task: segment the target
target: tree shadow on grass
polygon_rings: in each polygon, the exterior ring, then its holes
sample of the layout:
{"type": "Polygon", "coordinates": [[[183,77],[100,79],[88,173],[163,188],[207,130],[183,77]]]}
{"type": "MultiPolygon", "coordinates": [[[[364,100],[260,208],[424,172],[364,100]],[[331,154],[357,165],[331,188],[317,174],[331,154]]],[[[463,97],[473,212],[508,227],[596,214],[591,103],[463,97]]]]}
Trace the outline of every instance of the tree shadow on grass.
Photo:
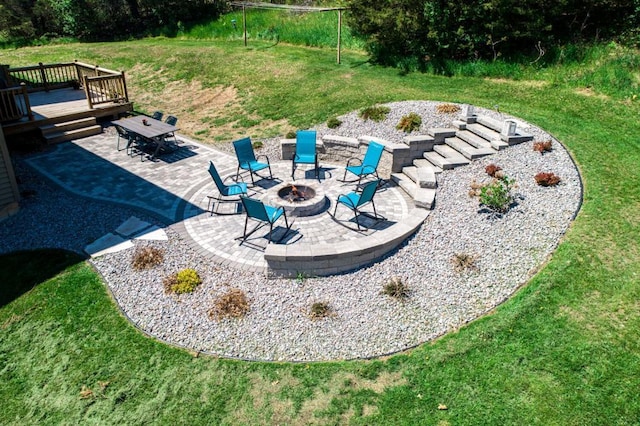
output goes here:
{"type": "Polygon", "coordinates": [[[29,291],[37,285],[54,277],[69,267],[85,260],[81,255],[70,251],[54,249],[44,249],[42,250],[26,251],[0,255],[0,308],[10,303],[29,291]]]}

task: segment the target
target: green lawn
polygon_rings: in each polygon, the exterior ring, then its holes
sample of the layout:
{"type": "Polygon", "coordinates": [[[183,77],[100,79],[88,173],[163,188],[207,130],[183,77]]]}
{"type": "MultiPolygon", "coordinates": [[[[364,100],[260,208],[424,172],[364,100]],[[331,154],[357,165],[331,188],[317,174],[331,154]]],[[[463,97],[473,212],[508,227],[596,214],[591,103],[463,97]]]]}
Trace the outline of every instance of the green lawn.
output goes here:
{"type": "MultiPolygon", "coordinates": [[[[640,101],[632,99],[638,84],[629,86],[629,96],[617,89],[615,78],[589,80],[576,68],[559,66],[536,73],[534,69],[524,70],[525,79],[441,77],[421,74],[400,75],[396,70],[375,67],[359,52],[345,52],[342,65],[335,65],[335,51],[254,42],[248,50],[239,42],[203,42],[158,39],[110,44],[77,44],[2,51],[2,62],[17,65],[76,59],[128,71],[128,84],[139,109],[152,111],[162,97],[177,88],[203,95],[226,87],[226,107],[209,109],[192,95],[178,105],[193,116],[189,132],[205,141],[227,140],[240,132],[262,137],[319,123],[331,117],[380,102],[421,99],[471,103],[508,112],[549,131],[569,148],[580,168],[585,184],[584,207],[553,257],[530,282],[492,314],[452,334],[403,354],[372,361],[301,364],[239,362],[194,355],[149,339],[130,326],[109,297],[98,275],[86,264],[66,253],[23,253],[0,257],[0,275],[3,305],[0,309],[0,424],[107,424],[400,424],[494,424],[623,425],[640,423],[640,156],[640,101]]],[[[589,69],[613,66],[602,57],[584,66],[589,69]]]]}

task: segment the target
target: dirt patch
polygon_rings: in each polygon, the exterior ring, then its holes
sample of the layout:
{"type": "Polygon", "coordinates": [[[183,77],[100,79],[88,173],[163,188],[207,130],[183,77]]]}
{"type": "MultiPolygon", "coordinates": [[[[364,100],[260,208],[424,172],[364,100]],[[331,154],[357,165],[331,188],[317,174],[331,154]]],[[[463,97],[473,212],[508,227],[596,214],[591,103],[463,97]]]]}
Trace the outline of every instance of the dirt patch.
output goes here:
{"type": "Polygon", "coordinates": [[[129,97],[134,102],[136,110],[152,113],[157,110],[163,112],[165,116],[172,115],[178,117],[179,133],[202,142],[230,141],[248,135],[259,137],[284,133],[289,126],[286,120],[273,121],[254,114],[247,113],[236,88],[231,86],[204,87],[201,81],[195,80],[189,82],[181,81],[170,81],[164,68],[154,70],[149,66],[137,64],[129,72],[129,97]]]}
{"type": "MultiPolygon", "coordinates": [[[[380,394],[390,387],[399,386],[406,384],[406,380],[401,373],[392,373],[384,372],[375,379],[366,379],[351,373],[337,373],[326,383],[318,386],[313,393],[312,397],[304,401],[299,410],[295,409],[293,400],[285,397],[301,385],[300,381],[289,373],[280,374],[276,379],[264,377],[258,374],[250,375],[250,387],[249,395],[251,401],[246,408],[233,414],[234,423],[259,424],[318,425],[326,424],[330,420],[320,415],[329,409],[333,401],[342,397],[349,391],[356,391],[366,389],[380,394]]],[[[352,406],[340,415],[339,423],[347,423],[356,414],[352,406]]],[[[363,416],[369,416],[374,414],[378,411],[376,405],[366,404],[363,408],[363,416]]]]}
{"type": "Polygon", "coordinates": [[[486,77],[485,80],[493,83],[504,84],[513,84],[525,87],[536,88],[542,88],[547,86],[549,82],[538,80],[511,80],[503,78],[490,78],[486,77]]]}
{"type": "Polygon", "coordinates": [[[585,88],[576,89],[575,92],[576,94],[587,97],[592,97],[603,100],[607,100],[610,99],[609,96],[602,94],[595,93],[592,88],[587,87],[585,88]]]}

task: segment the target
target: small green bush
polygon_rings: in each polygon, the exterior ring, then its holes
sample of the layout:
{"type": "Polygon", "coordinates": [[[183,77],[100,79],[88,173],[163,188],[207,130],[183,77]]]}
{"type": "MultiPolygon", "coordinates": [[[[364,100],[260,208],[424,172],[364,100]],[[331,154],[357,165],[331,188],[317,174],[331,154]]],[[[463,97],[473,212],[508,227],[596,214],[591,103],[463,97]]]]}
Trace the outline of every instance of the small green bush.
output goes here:
{"type": "Polygon", "coordinates": [[[339,118],[333,117],[328,120],[327,121],[327,127],[331,129],[334,129],[340,126],[342,123],[343,122],[338,119],[339,118]]]}
{"type": "Polygon", "coordinates": [[[411,133],[414,130],[419,129],[422,123],[422,118],[416,113],[412,112],[407,115],[402,117],[399,123],[397,124],[396,129],[401,130],[407,133],[411,133]]]}
{"type": "Polygon", "coordinates": [[[359,114],[359,117],[364,120],[371,120],[377,122],[383,121],[387,116],[390,111],[389,107],[378,105],[368,107],[361,110],[359,114]]]}
{"type": "Polygon", "coordinates": [[[288,139],[295,139],[296,137],[296,132],[294,131],[290,131],[286,133],[285,138],[288,139]]]}
{"type": "Polygon", "coordinates": [[[263,143],[262,141],[254,141],[252,144],[252,145],[254,149],[258,149],[262,148],[264,144],[263,143]]]}
{"type": "Polygon", "coordinates": [[[175,274],[166,277],[163,283],[166,293],[172,292],[177,294],[192,293],[195,289],[202,281],[197,272],[193,269],[185,269],[175,274]]]}
{"type": "Polygon", "coordinates": [[[480,188],[480,203],[491,210],[502,213],[506,212],[513,200],[513,196],[511,194],[511,189],[515,183],[515,181],[505,176],[500,179],[496,179],[492,182],[480,188]]]}

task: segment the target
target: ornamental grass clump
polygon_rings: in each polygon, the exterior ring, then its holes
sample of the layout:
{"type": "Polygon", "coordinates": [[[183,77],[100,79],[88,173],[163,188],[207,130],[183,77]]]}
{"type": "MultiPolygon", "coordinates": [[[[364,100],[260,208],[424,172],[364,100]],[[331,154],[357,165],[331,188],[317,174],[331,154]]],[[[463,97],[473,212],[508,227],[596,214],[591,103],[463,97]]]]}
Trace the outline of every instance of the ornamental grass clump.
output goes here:
{"type": "Polygon", "coordinates": [[[244,292],[239,289],[235,288],[229,290],[225,293],[214,300],[214,305],[208,312],[210,318],[219,321],[225,318],[234,318],[236,319],[244,317],[249,311],[250,307],[249,302],[244,292]]]}
{"type": "Polygon", "coordinates": [[[477,256],[471,254],[465,253],[457,253],[450,259],[453,265],[456,272],[460,273],[467,270],[477,269],[477,256]]]}
{"type": "Polygon", "coordinates": [[[136,249],[133,255],[132,265],[133,269],[138,270],[149,269],[161,264],[164,259],[164,250],[153,247],[144,247],[136,249]]]}
{"type": "Polygon", "coordinates": [[[173,293],[177,294],[192,293],[202,281],[197,272],[193,269],[184,269],[175,274],[170,275],[166,277],[163,282],[164,288],[166,293],[173,293]]]}
{"type": "Polygon", "coordinates": [[[542,172],[535,175],[534,177],[537,184],[544,187],[553,186],[557,185],[561,180],[561,178],[552,172],[547,173],[542,172]]]}
{"type": "Polygon", "coordinates": [[[540,153],[541,154],[552,151],[552,141],[550,140],[546,140],[548,141],[544,141],[534,142],[533,146],[533,150],[540,153]]]}
{"type": "Polygon", "coordinates": [[[384,284],[383,288],[382,293],[393,298],[400,300],[406,299],[409,295],[410,291],[408,285],[399,277],[395,276],[388,282],[384,284]]]}
{"type": "Polygon", "coordinates": [[[378,105],[373,106],[369,107],[360,110],[359,117],[364,120],[371,120],[376,122],[380,122],[384,120],[387,116],[390,111],[389,107],[378,105]]]}
{"type": "Polygon", "coordinates": [[[398,124],[397,123],[396,129],[404,131],[406,133],[410,133],[414,130],[419,129],[422,123],[421,117],[415,112],[411,112],[410,114],[403,116],[398,124]]]}
{"type": "Polygon", "coordinates": [[[439,104],[436,108],[436,109],[438,113],[451,114],[456,113],[460,111],[460,107],[458,105],[445,103],[447,104],[439,104]]]}

